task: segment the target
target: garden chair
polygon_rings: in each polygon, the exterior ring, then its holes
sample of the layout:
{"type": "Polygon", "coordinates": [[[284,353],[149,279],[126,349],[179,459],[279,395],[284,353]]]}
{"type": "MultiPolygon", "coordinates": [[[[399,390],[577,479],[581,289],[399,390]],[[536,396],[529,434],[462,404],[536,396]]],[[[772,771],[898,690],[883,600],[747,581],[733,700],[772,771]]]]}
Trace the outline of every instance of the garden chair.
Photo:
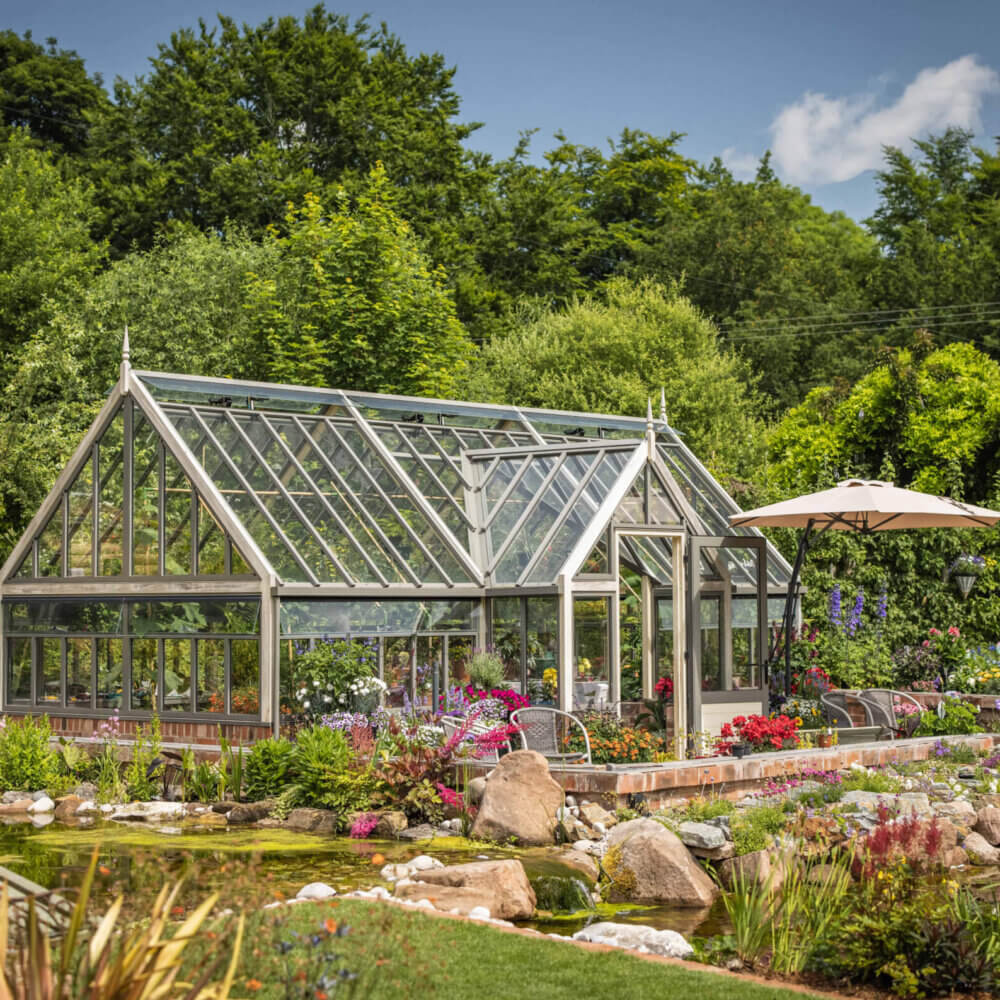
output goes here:
{"type": "Polygon", "coordinates": [[[891,739],[908,737],[913,727],[908,723],[907,718],[918,720],[923,707],[917,700],[907,693],[889,689],[864,689],[857,696],[865,710],[869,725],[878,725],[887,730],[891,739]],[[896,715],[896,704],[908,704],[916,707],[917,711],[912,716],[901,719],[896,715]]]}
{"type": "Polygon", "coordinates": [[[820,694],[820,700],[828,724],[839,727],[853,728],[854,724],[849,708],[849,698],[856,698],[856,692],[841,690],[834,690],[820,694]]]}
{"type": "MultiPolygon", "coordinates": [[[[445,734],[445,739],[449,738],[465,726],[470,738],[491,731],[494,727],[478,720],[474,721],[466,727],[466,720],[460,717],[450,716],[444,716],[440,718],[439,723],[445,734]]],[[[508,740],[500,749],[493,749],[481,751],[481,755],[476,759],[488,763],[498,763],[502,752],[510,752],[511,748],[508,740]]]]}
{"type": "Polygon", "coordinates": [[[536,750],[552,763],[592,763],[589,736],[583,723],[573,715],[556,709],[535,706],[516,710],[511,715],[511,723],[520,727],[520,735],[523,749],[536,750]],[[585,751],[566,752],[562,750],[561,734],[571,730],[573,726],[577,726],[583,735],[585,751]]]}

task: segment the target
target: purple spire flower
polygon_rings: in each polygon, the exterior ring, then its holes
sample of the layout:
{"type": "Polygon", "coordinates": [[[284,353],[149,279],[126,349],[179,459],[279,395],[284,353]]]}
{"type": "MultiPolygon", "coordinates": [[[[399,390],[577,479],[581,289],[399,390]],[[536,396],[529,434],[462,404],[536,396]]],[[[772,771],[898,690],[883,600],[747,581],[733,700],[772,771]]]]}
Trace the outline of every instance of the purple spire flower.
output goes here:
{"type": "Polygon", "coordinates": [[[839,583],[831,590],[830,601],[830,621],[835,627],[840,628],[842,624],[841,593],[839,583]]]}
{"type": "Polygon", "coordinates": [[[861,624],[861,619],[864,603],[864,593],[863,588],[859,588],[856,597],[855,602],[850,614],[847,625],[847,633],[850,638],[854,636],[861,624]]]}
{"type": "Polygon", "coordinates": [[[883,583],[877,607],[877,617],[883,621],[887,618],[888,603],[887,586],[883,583]]]}

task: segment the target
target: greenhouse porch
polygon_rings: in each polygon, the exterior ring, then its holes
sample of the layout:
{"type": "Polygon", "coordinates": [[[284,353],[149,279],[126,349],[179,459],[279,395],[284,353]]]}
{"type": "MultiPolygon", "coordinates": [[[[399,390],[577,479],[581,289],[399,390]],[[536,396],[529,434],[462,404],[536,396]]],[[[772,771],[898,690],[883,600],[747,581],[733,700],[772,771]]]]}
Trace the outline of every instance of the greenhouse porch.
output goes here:
{"type": "Polygon", "coordinates": [[[727,527],[737,507],[668,424],[662,398],[659,420],[563,412],[163,374],[131,369],[126,342],[119,381],[0,573],[4,713],[16,715],[46,713],[60,732],[86,736],[113,713],[127,730],[157,712],[166,741],[211,744],[222,734],[247,741],[276,730],[296,691],[295,660],[318,639],[344,637],[368,640],[392,704],[426,704],[466,678],[465,663],[475,647],[492,646],[503,659],[510,687],[563,709],[611,708],[651,696],[660,676],[673,679],[673,732],[717,731],[722,721],[766,706],[769,628],[782,614],[790,567],[756,530],[727,527]]]}

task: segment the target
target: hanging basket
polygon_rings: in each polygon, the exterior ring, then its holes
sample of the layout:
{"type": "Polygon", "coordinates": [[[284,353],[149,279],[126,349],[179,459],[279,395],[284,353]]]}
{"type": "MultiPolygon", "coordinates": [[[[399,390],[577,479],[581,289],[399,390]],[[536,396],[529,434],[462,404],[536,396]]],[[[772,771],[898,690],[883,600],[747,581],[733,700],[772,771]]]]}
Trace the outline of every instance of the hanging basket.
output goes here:
{"type": "Polygon", "coordinates": [[[972,574],[961,573],[953,575],[953,577],[964,600],[967,597],[976,582],[977,576],[972,574]]]}

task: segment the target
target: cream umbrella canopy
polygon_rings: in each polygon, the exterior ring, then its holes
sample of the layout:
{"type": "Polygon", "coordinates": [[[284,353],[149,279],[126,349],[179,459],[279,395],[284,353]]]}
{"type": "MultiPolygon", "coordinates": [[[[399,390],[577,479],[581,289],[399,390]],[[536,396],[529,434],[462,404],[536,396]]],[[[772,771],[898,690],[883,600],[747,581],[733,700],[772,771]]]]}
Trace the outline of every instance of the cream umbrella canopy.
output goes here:
{"type": "Polygon", "coordinates": [[[829,489],[730,516],[732,526],[804,528],[790,579],[783,622],[786,694],[790,691],[791,673],[791,649],[789,640],[795,598],[804,557],[813,541],[828,530],[853,531],[867,535],[879,531],[924,528],[990,527],[1000,522],[1000,512],[959,502],[953,499],[900,488],[886,482],[848,479],[829,489]]]}

